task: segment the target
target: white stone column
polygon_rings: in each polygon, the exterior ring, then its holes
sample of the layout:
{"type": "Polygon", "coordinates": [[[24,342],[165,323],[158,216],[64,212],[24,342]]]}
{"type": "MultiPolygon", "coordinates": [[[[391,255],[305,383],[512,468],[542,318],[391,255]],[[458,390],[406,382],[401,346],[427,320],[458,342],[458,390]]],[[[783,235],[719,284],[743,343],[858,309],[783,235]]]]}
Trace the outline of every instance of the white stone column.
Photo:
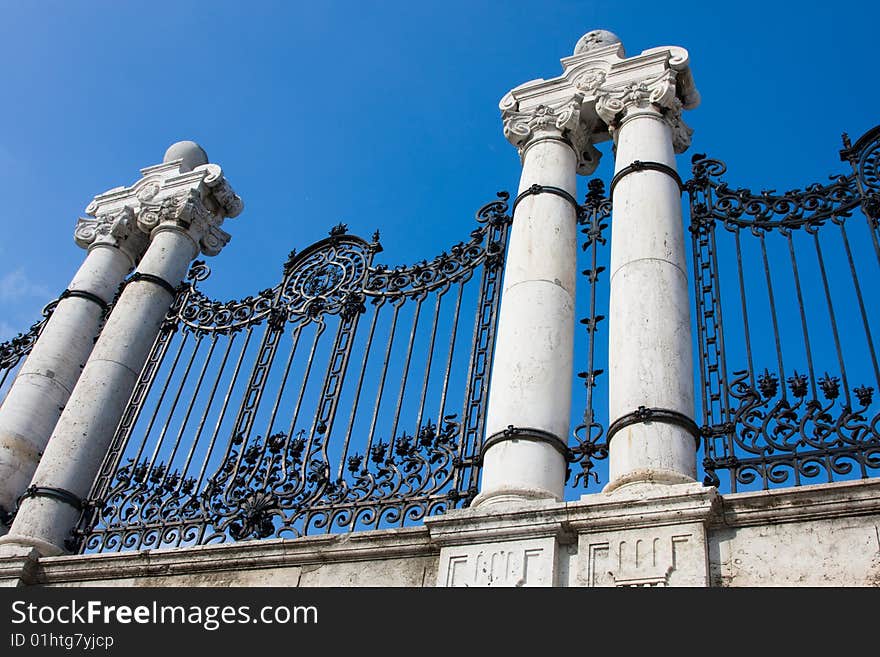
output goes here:
{"type": "Polygon", "coordinates": [[[570,423],[577,240],[576,174],[593,171],[599,155],[588,141],[589,131],[580,116],[581,94],[568,90],[567,95],[551,94],[519,100],[516,89],[501,100],[505,135],[520,150],[523,166],[510,234],[488,404],[481,488],[472,505],[503,502],[562,498],[567,464],[565,457],[570,423]]]}
{"type": "Polygon", "coordinates": [[[615,175],[611,183],[612,215],[609,322],[609,481],[605,492],[636,484],[677,484],[695,481],[696,429],[694,421],[694,381],[688,276],[686,264],[680,181],[674,156],[689,147],[691,130],[680,120],[683,106],[692,107],[699,101],[686,65],[686,52],[668,48],[665,61],[646,62],[643,71],[634,65],[625,81],[617,86],[605,85],[597,91],[596,112],[609,126],[616,143],[615,175]]]}
{"type": "Polygon", "coordinates": [[[132,207],[123,203],[100,203],[97,196],[86,211],[95,218],[80,218],[74,233],[76,244],[88,250],[86,258],[66,289],[0,405],[0,536],[8,531],[3,519],[13,512],[18,498],[27,488],[51,433],[79,377],[98,336],[106,313],[125,277],[139,261],[147,244],[147,237],[137,228],[132,207]]]}
{"type": "Polygon", "coordinates": [[[0,538],[0,543],[35,547],[42,555],[61,554],[80,513],[80,502],[88,494],[126,404],[162,322],[193,258],[200,252],[215,256],[230,238],[219,227],[225,217],[237,216],[243,205],[226,182],[219,167],[208,163],[203,151],[190,141],[169,148],[165,164],[143,170],[149,174],[163,174],[147,194],[142,194],[137,220],[139,227],[150,235],[150,245],[113,309],[52,436],[7,536],[0,538]]]}

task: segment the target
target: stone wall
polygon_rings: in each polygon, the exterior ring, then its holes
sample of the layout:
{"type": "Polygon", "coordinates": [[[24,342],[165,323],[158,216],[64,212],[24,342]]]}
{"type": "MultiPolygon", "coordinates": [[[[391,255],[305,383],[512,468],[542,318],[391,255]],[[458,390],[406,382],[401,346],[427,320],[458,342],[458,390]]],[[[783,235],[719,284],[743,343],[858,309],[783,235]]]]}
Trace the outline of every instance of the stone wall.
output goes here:
{"type": "Polygon", "coordinates": [[[880,479],[722,496],[697,484],[621,489],[611,494],[588,495],[575,502],[510,506],[494,505],[433,517],[420,527],[278,540],[253,541],[178,549],[48,557],[5,546],[0,561],[0,582],[9,585],[79,586],[406,586],[880,586],[880,479]]]}

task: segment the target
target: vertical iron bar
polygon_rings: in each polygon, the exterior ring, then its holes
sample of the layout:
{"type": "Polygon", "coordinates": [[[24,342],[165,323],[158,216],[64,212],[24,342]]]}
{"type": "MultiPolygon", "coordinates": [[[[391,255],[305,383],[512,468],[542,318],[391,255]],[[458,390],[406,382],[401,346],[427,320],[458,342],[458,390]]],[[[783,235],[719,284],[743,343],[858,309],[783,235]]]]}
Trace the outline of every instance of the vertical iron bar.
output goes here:
{"type": "Polygon", "coordinates": [[[458,290],[451,325],[450,343],[443,380],[443,385],[439,405],[437,421],[437,426],[441,428],[445,411],[445,406],[448,392],[448,388],[457,334],[462,298],[465,284],[468,279],[463,279],[459,281],[458,290]]]}
{"type": "MultiPolygon", "coordinates": [[[[225,418],[232,392],[240,374],[243,359],[249,345],[253,332],[253,325],[249,325],[247,330],[243,344],[238,356],[234,370],[222,404],[220,412],[209,442],[207,452],[203,460],[194,490],[199,490],[211,457],[220,429],[225,418]]],[[[229,447],[227,445],[227,456],[229,447]]]]}
{"type": "Polygon", "coordinates": [[[373,442],[378,414],[384,390],[385,383],[390,356],[394,340],[399,312],[405,297],[401,297],[395,301],[394,310],[383,365],[378,388],[376,400],[370,426],[367,445],[364,452],[369,456],[369,452],[373,442]]]}
{"type": "Polygon", "coordinates": [[[781,348],[780,335],[771,275],[765,241],[765,235],[763,230],[759,230],[758,233],[762,256],[769,299],[776,351],[778,360],[781,396],[784,401],[787,397],[787,393],[785,383],[785,375],[781,348]]]}
{"type": "MultiPolygon", "coordinates": [[[[298,344],[302,325],[298,324],[294,330],[294,334],[292,335],[291,346],[279,386],[278,392],[271,411],[265,434],[267,440],[272,433],[272,430],[290,371],[292,363],[298,344]]],[[[289,440],[289,434],[285,441],[289,440]]]]}
{"type": "Polygon", "coordinates": [[[845,229],[844,221],[841,219],[839,224],[850,270],[857,298],[863,325],[865,332],[878,389],[880,389],[880,368],[878,368],[878,363],[875,349],[861,289],[858,278],[849,242],[845,229]]]}
{"type": "Polygon", "coordinates": [[[206,421],[211,408],[231,350],[236,334],[234,334],[228,339],[219,368],[207,400],[194,437],[181,472],[181,483],[187,475],[195,448],[199,441],[206,421]]]}
{"type": "Polygon", "coordinates": [[[416,304],[406,353],[400,389],[393,418],[388,447],[388,455],[391,456],[394,445],[397,439],[396,435],[400,413],[405,392],[411,360],[415,336],[421,309],[425,296],[424,292],[419,294],[416,304]]]}
{"type": "MultiPolygon", "coordinates": [[[[812,354],[805,308],[794,246],[792,236],[792,232],[789,230],[784,232],[787,239],[796,288],[800,316],[807,360],[812,395],[813,399],[817,398],[816,384],[812,354]]],[[[785,383],[783,380],[782,384],[784,387],[785,383]]]]}
{"type": "Polygon", "coordinates": [[[166,394],[172,378],[177,367],[181,354],[189,336],[189,331],[184,331],[183,336],[168,373],[148,424],[144,432],[142,440],[137,452],[133,460],[133,464],[137,464],[140,460],[148,438],[151,432],[166,394]]]}
{"type": "Polygon", "coordinates": [[[743,273],[743,265],[739,229],[734,231],[737,260],[738,274],[743,322],[744,334],[751,388],[755,389],[755,375],[752,357],[751,345],[746,296],[743,273]]]}
{"type": "Polygon", "coordinates": [[[326,327],[323,319],[316,324],[318,324],[311,346],[305,371],[298,395],[293,414],[288,430],[288,436],[293,436],[304,395],[310,376],[314,359],[315,352],[319,341],[326,327]]]}
{"type": "Polygon", "coordinates": [[[824,261],[818,236],[818,231],[813,231],[814,242],[825,294],[838,359],[841,371],[841,375],[847,407],[851,407],[850,393],[846,375],[844,362],[840,340],[829,286],[824,261]]]}
{"type": "MultiPolygon", "coordinates": [[[[337,479],[341,479],[344,469],[354,423],[359,404],[365,372],[367,365],[380,309],[384,304],[384,297],[378,303],[374,305],[374,311],[369,330],[361,366],[356,385],[347,427],[345,433],[339,467],[337,471],[337,479]]],[[[368,454],[364,454],[364,468],[368,462],[368,454]]]]}
{"type": "Polygon", "coordinates": [[[442,299],[449,287],[448,281],[442,289],[436,292],[436,302],[433,317],[425,368],[425,372],[416,421],[416,435],[417,437],[421,429],[425,403],[433,358],[440,308],[442,299]]]}
{"type": "MultiPolygon", "coordinates": [[[[188,378],[193,363],[199,350],[203,337],[200,333],[196,338],[196,343],[183,373],[166,420],[164,423],[149,463],[148,472],[153,469],[157,457],[175,412],[185,384],[188,378]]],[[[168,467],[171,466],[169,461],[168,467]]]]}
{"type": "MultiPolygon", "coordinates": [[[[210,346],[199,375],[189,403],[176,438],[171,452],[168,458],[168,466],[162,479],[163,483],[167,480],[168,475],[171,471],[171,467],[182,439],[185,429],[199,393],[209,364],[216,346],[217,338],[216,333],[212,333],[210,339],[210,346]]],[[[198,344],[193,354],[193,360],[195,357],[195,353],[198,349],[198,344]]],[[[192,446],[194,449],[195,443],[193,440],[192,446]]],[[[200,334],[199,341],[203,337],[200,334]]]]}

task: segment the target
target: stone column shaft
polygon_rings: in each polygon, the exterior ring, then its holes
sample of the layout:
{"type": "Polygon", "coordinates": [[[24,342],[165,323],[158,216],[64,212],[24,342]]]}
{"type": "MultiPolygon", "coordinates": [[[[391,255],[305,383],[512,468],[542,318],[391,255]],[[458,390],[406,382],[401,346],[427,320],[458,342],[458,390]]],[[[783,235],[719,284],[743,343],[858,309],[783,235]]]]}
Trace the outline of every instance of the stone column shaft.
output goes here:
{"type": "MultiPolygon", "coordinates": [[[[0,508],[7,513],[13,512],[18,498],[27,488],[55,425],[71,394],[99,334],[104,317],[117,292],[119,285],[135,264],[146,245],[145,236],[130,234],[133,227],[125,224],[133,217],[126,208],[116,219],[116,236],[109,235],[111,219],[81,220],[75,236],[82,247],[90,244],[87,257],[70,283],[18,373],[0,407],[0,508]],[[91,234],[84,238],[81,233],[85,223],[91,234]],[[97,235],[95,225],[105,229],[105,235],[97,235]]],[[[7,531],[0,518],[0,535],[7,531]]]]}
{"type": "MultiPolygon", "coordinates": [[[[546,190],[523,196],[514,211],[506,264],[487,416],[486,432],[488,448],[485,452],[481,490],[475,504],[494,499],[562,498],[566,466],[564,454],[570,419],[576,259],[576,211],[571,200],[546,190]]],[[[573,200],[575,196],[577,159],[572,146],[550,135],[550,139],[538,137],[525,148],[519,194],[537,185],[563,190],[573,200]]]]}
{"type": "Polygon", "coordinates": [[[203,150],[191,142],[180,142],[168,150],[164,164],[142,170],[149,174],[137,194],[142,204],[137,218],[139,228],[150,235],[150,243],[137,269],[122,292],[61,415],[8,534],[0,539],[0,544],[35,547],[42,555],[60,554],[69,548],[68,540],[79,517],[81,502],[87,497],[139,375],[175,295],[175,289],[183,279],[192,259],[201,251],[215,256],[230,237],[219,228],[225,216],[236,216],[243,206],[229,186],[217,165],[209,164],[203,150]]]}
{"type": "MultiPolygon", "coordinates": [[[[116,305],[117,311],[111,314],[60,419],[32,480],[32,485],[63,490],[82,500],[87,497],[94,478],[112,439],[117,424],[174,296],[159,280],[164,281],[172,288],[181,282],[198,247],[188,235],[178,230],[162,230],[155,235],[131,282],[125,288],[116,305]],[[137,278],[146,275],[155,279],[137,278]]],[[[9,534],[34,539],[33,544],[45,554],[53,545],[60,554],[81,512],[72,505],[55,497],[39,496],[24,499],[9,534]]]]}
{"type": "Polygon", "coordinates": [[[694,481],[696,447],[693,432],[677,421],[694,418],[694,387],[690,309],[680,189],[675,170],[675,157],[671,127],[658,108],[651,106],[629,108],[616,129],[616,183],[612,198],[609,324],[609,425],[644,408],[671,411],[681,417],[660,418],[661,413],[621,427],[611,438],[609,454],[609,481],[606,492],[631,483],[682,483],[694,481]],[[640,168],[639,162],[661,165],[657,168],[640,168]]]}

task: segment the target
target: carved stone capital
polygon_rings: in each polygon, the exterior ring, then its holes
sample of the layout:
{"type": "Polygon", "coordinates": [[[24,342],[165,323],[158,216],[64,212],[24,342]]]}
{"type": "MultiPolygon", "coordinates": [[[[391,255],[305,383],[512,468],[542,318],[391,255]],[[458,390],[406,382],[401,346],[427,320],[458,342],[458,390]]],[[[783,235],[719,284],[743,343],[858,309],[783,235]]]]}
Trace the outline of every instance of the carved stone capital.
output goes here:
{"type": "Polygon", "coordinates": [[[225,218],[238,216],[243,211],[243,203],[224,176],[220,166],[206,162],[207,157],[197,145],[185,142],[198,149],[202,157],[200,164],[197,160],[167,157],[165,162],[141,170],[142,178],[129,187],[117,187],[95,197],[85,211],[96,219],[81,219],[75,231],[75,238],[81,246],[90,245],[97,235],[104,239],[117,239],[126,234],[128,243],[141,247],[134,260],[138,261],[149,241],[148,235],[162,224],[169,224],[186,231],[197,244],[204,255],[217,255],[231,236],[220,228],[225,218]]]}
{"type": "Polygon", "coordinates": [[[578,158],[578,173],[588,175],[594,171],[601,155],[591,142],[589,126],[581,119],[581,106],[584,96],[578,92],[567,99],[553,103],[538,104],[524,110],[520,109],[520,104],[510,92],[503,98],[499,106],[502,112],[503,130],[505,136],[518,150],[520,157],[524,156],[525,150],[532,141],[542,137],[550,137],[569,141],[578,158]]]}
{"type": "Polygon", "coordinates": [[[217,164],[210,164],[203,165],[208,174],[204,181],[225,217],[233,218],[238,216],[243,209],[243,203],[241,199],[233,190],[231,186],[224,176],[222,170],[217,164]]]}
{"type": "Polygon", "coordinates": [[[105,244],[124,250],[131,259],[136,263],[145,250],[148,240],[138,228],[134,210],[127,205],[114,209],[107,209],[93,217],[82,217],[78,219],[74,232],[74,239],[77,245],[84,249],[88,249],[97,244],[105,244]]]}
{"type": "Polygon", "coordinates": [[[163,225],[171,225],[186,231],[204,254],[210,256],[217,255],[229,241],[231,236],[219,227],[223,220],[223,209],[219,208],[215,213],[206,204],[197,188],[189,188],[167,197],[156,203],[144,203],[136,221],[141,230],[148,233],[163,225]]]}
{"type": "Polygon", "coordinates": [[[596,91],[596,113],[608,126],[613,135],[627,114],[636,110],[656,112],[670,128],[675,152],[681,154],[689,148],[693,131],[682,119],[684,104],[677,94],[676,84],[677,74],[675,70],[668,70],[647,80],[630,82],[622,87],[614,88],[599,87],[596,91]]]}
{"type": "Polygon", "coordinates": [[[684,153],[690,146],[693,129],[686,124],[682,117],[683,103],[676,97],[671,108],[667,109],[662,112],[664,122],[670,127],[672,137],[674,152],[679,153],[684,153]]]}
{"type": "MultiPolygon", "coordinates": [[[[615,87],[600,87],[595,91],[596,101],[595,107],[597,115],[612,129],[616,128],[626,113],[634,109],[652,109],[659,113],[666,109],[675,107],[677,99],[675,86],[676,74],[674,70],[667,70],[648,79],[630,81],[623,85],[615,87]]],[[[679,112],[681,105],[680,100],[678,104],[679,112]]]]}

